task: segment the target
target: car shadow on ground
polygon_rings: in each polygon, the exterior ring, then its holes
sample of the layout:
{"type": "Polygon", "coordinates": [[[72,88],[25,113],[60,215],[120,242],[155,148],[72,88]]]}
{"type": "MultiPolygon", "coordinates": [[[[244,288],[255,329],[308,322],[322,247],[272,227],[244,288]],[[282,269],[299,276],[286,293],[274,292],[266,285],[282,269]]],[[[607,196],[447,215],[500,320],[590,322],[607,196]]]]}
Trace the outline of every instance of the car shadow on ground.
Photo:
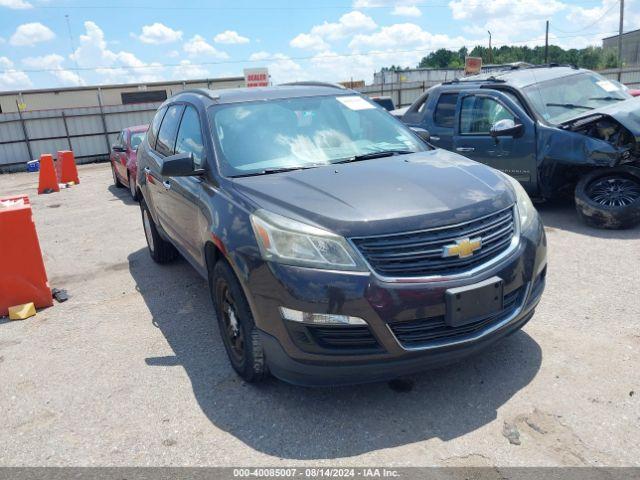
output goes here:
{"type": "Polygon", "coordinates": [[[636,239],[640,238],[640,225],[634,227],[629,229],[615,230],[600,229],[586,225],[582,221],[578,216],[573,199],[562,198],[558,198],[541,203],[535,205],[542,219],[546,229],[555,229],[569,231],[580,234],[598,238],[627,239],[636,239]]]}
{"type": "Polygon", "coordinates": [[[416,442],[436,437],[444,441],[469,433],[496,419],[498,409],[534,378],[541,365],[542,352],[535,340],[522,330],[505,339],[481,354],[454,365],[414,376],[404,381],[335,388],[301,388],[272,379],[258,385],[249,385],[240,380],[229,366],[215,320],[206,282],[182,259],[168,265],[156,265],[144,248],[128,256],[130,271],[152,315],[154,325],[160,329],[175,355],[144,359],[149,367],[183,367],[190,378],[195,398],[203,412],[215,426],[228,432],[252,448],[275,457],[306,460],[345,457],[416,442]]]}
{"type": "Polygon", "coordinates": [[[110,199],[109,201],[115,201],[119,200],[128,205],[137,205],[138,203],[131,198],[131,194],[127,187],[118,187],[112,184],[108,186],[108,190],[117,198],[110,199]]]}

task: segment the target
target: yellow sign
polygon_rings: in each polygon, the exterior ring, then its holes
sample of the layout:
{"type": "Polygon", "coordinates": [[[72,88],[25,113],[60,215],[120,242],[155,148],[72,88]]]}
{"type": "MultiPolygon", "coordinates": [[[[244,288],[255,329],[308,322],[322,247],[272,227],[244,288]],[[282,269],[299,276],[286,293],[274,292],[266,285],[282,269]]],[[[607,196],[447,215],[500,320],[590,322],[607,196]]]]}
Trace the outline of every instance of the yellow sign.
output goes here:
{"type": "Polygon", "coordinates": [[[482,246],[482,240],[480,236],[476,238],[472,239],[467,238],[459,240],[456,240],[456,244],[452,245],[448,245],[444,246],[443,251],[443,257],[448,257],[457,256],[460,258],[465,258],[471,256],[475,251],[479,250],[482,246]]]}

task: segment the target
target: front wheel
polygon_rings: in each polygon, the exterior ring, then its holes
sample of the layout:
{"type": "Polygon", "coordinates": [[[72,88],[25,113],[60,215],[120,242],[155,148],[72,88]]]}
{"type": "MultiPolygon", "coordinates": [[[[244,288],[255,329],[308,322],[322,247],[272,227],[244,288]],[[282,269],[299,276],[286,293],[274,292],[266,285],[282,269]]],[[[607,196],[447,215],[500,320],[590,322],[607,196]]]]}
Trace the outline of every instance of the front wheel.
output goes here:
{"type": "Polygon", "coordinates": [[[249,305],[241,287],[231,268],[224,260],[219,260],[212,269],[210,284],[218,322],[220,333],[231,364],[238,375],[248,382],[257,382],[268,376],[268,372],[262,347],[249,305]]]}
{"type": "Polygon", "coordinates": [[[629,228],[640,223],[640,169],[632,167],[618,167],[616,168],[595,170],[581,178],[576,186],[575,195],[575,201],[578,214],[586,224],[596,227],[608,229],[620,229],[629,228]]]}
{"type": "Polygon", "coordinates": [[[114,186],[118,187],[118,188],[122,187],[122,184],[119,179],[117,175],[116,170],[112,162],[111,161],[111,166],[113,181],[114,186]]]}

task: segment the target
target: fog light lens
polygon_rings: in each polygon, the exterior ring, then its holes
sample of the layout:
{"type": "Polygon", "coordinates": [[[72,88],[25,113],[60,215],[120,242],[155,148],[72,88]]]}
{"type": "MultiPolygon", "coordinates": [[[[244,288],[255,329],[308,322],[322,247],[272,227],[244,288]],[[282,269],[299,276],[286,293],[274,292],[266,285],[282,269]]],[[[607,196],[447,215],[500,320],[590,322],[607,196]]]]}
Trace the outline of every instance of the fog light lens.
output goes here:
{"type": "Polygon", "coordinates": [[[366,322],[362,318],[344,315],[315,313],[304,312],[283,307],[280,307],[280,312],[283,319],[301,323],[321,325],[366,325],[366,322]]]}

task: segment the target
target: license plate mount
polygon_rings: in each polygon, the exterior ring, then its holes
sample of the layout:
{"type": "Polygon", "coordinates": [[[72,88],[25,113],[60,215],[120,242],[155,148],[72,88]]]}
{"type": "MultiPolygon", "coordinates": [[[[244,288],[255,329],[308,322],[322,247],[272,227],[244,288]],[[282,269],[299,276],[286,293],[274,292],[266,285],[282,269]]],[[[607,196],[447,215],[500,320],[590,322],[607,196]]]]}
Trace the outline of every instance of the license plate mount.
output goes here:
{"type": "Polygon", "coordinates": [[[469,324],[498,313],[503,309],[503,282],[501,278],[497,277],[493,277],[481,282],[470,285],[448,289],[445,291],[445,299],[446,309],[445,322],[452,327],[457,327],[469,324]]]}

